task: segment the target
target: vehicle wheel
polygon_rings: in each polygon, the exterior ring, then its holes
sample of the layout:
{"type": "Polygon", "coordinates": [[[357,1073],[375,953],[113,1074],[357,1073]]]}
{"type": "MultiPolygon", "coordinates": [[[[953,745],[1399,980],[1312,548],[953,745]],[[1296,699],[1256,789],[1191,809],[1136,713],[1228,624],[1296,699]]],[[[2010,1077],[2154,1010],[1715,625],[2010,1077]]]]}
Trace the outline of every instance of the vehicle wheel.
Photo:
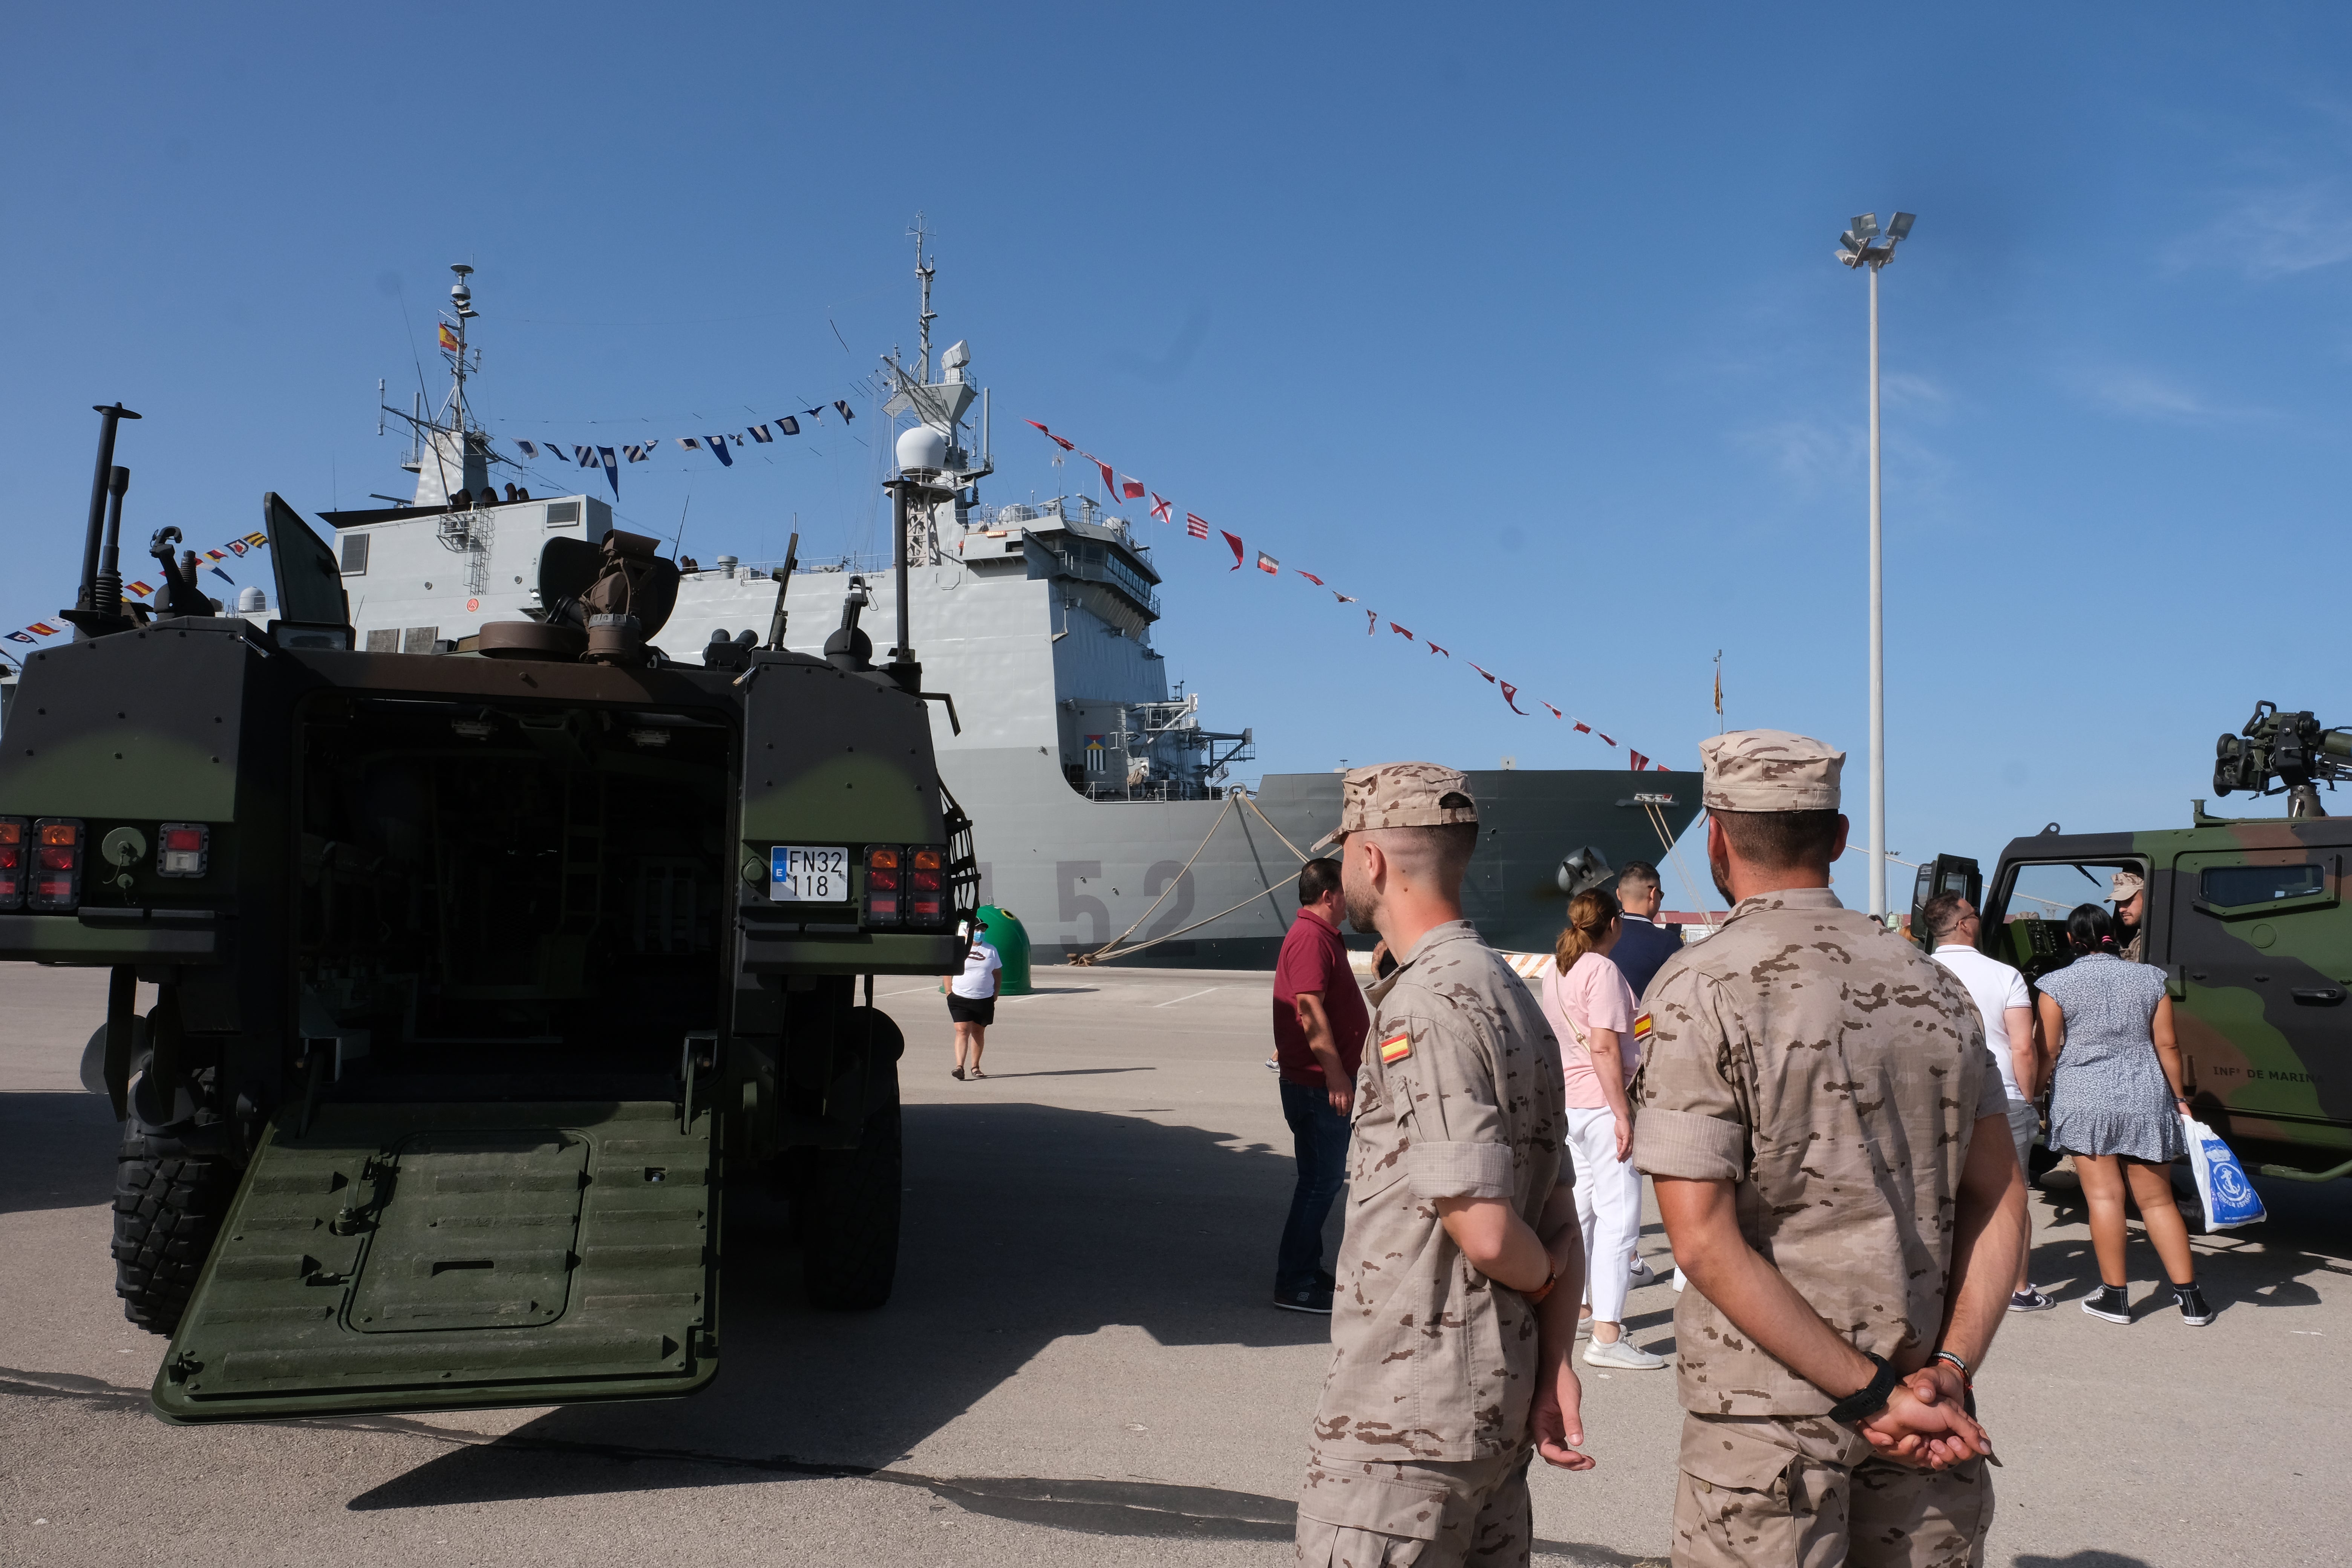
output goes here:
{"type": "Polygon", "coordinates": [[[117,1289],[129,1321],[160,1335],[174,1332],[235,1193],[238,1172],[216,1156],[192,1153],[177,1140],[147,1129],[134,1114],[127,1123],[118,1160],[112,1253],[117,1268],[117,1289]]]}
{"type": "Polygon", "coordinates": [[[902,1151],[900,1109],[894,1092],[889,1102],[867,1116],[860,1146],[853,1150],[805,1151],[794,1197],[793,1218],[802,1248],[804,1287],[811,1304],[828,1310],[868,1310],[887,1303],[894,1283],[901,1216],[902,1151]]]}

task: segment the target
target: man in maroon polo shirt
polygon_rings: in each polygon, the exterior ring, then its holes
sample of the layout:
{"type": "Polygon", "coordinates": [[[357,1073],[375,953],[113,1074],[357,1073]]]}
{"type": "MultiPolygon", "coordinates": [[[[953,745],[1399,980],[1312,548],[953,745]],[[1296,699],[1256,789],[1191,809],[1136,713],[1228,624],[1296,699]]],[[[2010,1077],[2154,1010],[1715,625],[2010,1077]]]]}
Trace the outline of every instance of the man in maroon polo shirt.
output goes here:
{"type": "Polygon", "coordinates": [[[1297,1177],[1277,1257],[1275,1306],[1285,1310],[1327,1315],[1332,1310],[1333,1279],[1322,1264],[1322,1227],[1345,1178],[1355,1083],[1370,1016],[1339,931],[1343,911],[1339,861],[1320,858],[1305,864],[1298,877],[1299,914],[1284,940],[1276,973],[1272,1012],[1283,1109],[1295,1140],[1297,1177]]]}

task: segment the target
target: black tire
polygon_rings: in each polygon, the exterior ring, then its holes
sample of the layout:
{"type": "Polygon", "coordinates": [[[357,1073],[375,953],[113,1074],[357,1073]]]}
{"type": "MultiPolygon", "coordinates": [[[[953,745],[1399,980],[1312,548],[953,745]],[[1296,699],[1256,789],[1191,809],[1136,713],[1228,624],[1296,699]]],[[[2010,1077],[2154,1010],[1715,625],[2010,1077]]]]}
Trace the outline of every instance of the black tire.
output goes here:
{"type": "Polygon", "coordinates": [[[902,1147],[900,1109],[894,1091],[889,1102],[867,1116],[860,1146],[853,1150],[803,1151],[792,1214],[802,1250],[804,1288],[812,1306],[829,1310],[867,1310],[887,1304],[894,1283],[901,1220],[902,1147]]]}
{"type": "Polygon", "coordinates": [[[150,1131],[133,1115],[127,1124],[118,1161],[112,1249],[117,1273],[116,1289],[129,1321],[157,1334],[173,1334],[219,1231],[235,1192],[238,1173],[223,1159],[191,1152],[178,1140],[150,1131]]]}

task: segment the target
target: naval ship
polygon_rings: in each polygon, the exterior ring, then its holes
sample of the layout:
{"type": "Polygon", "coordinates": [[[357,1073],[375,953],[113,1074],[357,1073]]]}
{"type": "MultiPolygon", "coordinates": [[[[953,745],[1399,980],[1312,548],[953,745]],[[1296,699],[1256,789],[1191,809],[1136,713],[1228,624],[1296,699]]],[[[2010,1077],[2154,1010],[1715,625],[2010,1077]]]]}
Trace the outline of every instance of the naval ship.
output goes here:
{"type": "MultiPolygon", "coordinates": [[[[931,356],[930,268],[919,252],[920,352],[908,364],[882,355],[892,395],[882,409],[898,470],[945,499],[915,507],[907,521],[905,565],[878,560],[681,563],[676,606],[648,638],[668,658],[719,663],[754,643],[822,656],[829,639],[865,636],[857,624],[906,626],[928,689],[942,781],[973,820],[982,899],[1021,921],[1038,961],[1116,959],[1177,967],[1271,969],[1295,910],[1300,859],[1339,817],[1340,773],[1267,773],[1247,787],[1234,771],[1255,757],[1254,728],[1208,729],[1197,696],[1172,689],[1155,637],[1163,611],[1152,548],[1129,521],[1083,497],[990,507],[980,486],[993,472],[988,395],[972,379],[967,342],[931,356]]],[[[360,647],[421,656],[467,654],[483,622],[543,616],[540,558],[551,539],[595,542],[613,527],[610,504],[589,492],[538,497],[495,476],[514,464],[477,421],[466,390],[473,296],[460,267],[450,310],[452,388],[437,412],[385,410],[413,426],[414,498],[377,510],[326,510],[360,647]]],[[[1563,922],[1565,898],[1635,857],[1657,862],[1697,812],[1696,781],[1608,770],[1504,770],[1470,773],[1483,830],[1465,891],[1465,914],[1498,949],[1547,952],[1563,922]]]]}

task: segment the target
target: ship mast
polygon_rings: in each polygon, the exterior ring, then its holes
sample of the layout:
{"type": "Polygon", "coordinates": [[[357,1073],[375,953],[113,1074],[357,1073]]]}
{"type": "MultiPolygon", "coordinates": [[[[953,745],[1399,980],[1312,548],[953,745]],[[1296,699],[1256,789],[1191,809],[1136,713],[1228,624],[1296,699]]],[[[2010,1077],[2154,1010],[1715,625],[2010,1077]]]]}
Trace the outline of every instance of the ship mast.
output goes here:
{"type": "Polygon", "coordinates": [[[917,259],[916,275],[919,281],[920,299],[919,318],[919,383],[929,384],[931,373],[930,327],[937,315],[930,308],[930,292],[936,270],[935,264],[926,263],[924,248],[928,235],[923,215],[919,211],[916,226],[908,232],[916,241],[917,259]]]}

